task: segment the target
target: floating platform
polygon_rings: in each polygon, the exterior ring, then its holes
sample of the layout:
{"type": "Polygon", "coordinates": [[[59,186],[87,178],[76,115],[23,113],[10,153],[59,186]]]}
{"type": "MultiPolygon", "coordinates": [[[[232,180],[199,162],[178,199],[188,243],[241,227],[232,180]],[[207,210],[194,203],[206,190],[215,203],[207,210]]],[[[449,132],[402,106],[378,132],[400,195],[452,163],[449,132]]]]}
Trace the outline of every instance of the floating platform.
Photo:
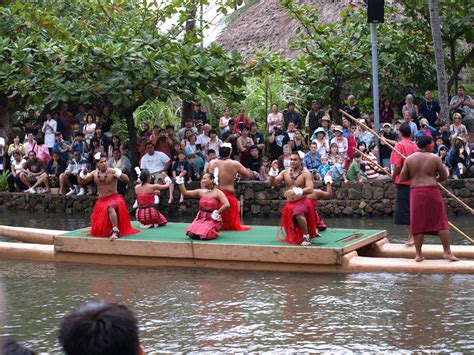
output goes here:
{"type": "MultiPolygon", "coordinates": [[[[252,230],[243,232],[229,231],[221,232],[220,238],[213,240],[190,240],[185,234],[185,229],[189,224],[171,223],[164,227],[141,230],[134,221],[134,226],[141,232],[112,241],[105,238],[95,238],[88,236],[89,228],[69,232],[4,226],[0,226],[0,235],[25,243],[0,243],[0,257],[35,260],[86,263],[111,265],[187,267],[220,269],[257,270],[288,272],[400,272],[423,273],[474,273],[474,260],[464,260],[455,263],[445,260],[426,260],[420,263],[414,262],[414,248],[388,243],[385,230],[345,229],[332,228],[322,232],[320,237],[316,238],[312,246],[300,246],[287,244],[278,240],[278,227],[270,226],[252,226],[252,230]]],[[[441,246],[427,245],[424,248],[426,258],[440,258],[442,254],[441,246]]],[[[462,246],[452,250],[459,256],[474,259],[474,247],[462,246]]]]}

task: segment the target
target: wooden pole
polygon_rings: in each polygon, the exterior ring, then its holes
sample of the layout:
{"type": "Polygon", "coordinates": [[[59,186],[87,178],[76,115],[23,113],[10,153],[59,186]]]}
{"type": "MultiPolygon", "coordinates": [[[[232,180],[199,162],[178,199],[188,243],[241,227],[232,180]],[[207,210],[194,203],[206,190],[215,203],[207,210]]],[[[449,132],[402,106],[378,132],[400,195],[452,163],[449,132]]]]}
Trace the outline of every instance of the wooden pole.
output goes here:
{"type": "MultiPolygon", "coordinates": [[[[474,244],[474,240],[452,223],[448,221],[449,224],[451,228],[458,232],[458,233],[466,239],[472,244],[474,244]]],[[[356,147],[355,150],[359,152],[363,156],[367,159],[370,160],[371,163],[375,165],[380,169],[386,172],[388,176],[392,177],[391,176],[391,173],[389,172],[385,169],[379,164],[372,159],[367,155],[358,149],[356,147]]]]}
{"type": "MultiPolygon", "coordinates": [[[[361,126],[376,136],[379,140],[384,141],[387,146],[401,157],[405,160],[407,158],[392,145],[388,142],[376,132],[366,125],[360,122],[355,118],[351,115],[344,111],[345,110],[340,109],[339,111],[344,115],[352,120],[357,124],[361,126]]],[[[462,206],[466,209],[472,214],[474,214],[474,209],[469,206],[463,201],[443,186],[442,184],[438,183],[438,186],[454,199],[462,206]]]]}

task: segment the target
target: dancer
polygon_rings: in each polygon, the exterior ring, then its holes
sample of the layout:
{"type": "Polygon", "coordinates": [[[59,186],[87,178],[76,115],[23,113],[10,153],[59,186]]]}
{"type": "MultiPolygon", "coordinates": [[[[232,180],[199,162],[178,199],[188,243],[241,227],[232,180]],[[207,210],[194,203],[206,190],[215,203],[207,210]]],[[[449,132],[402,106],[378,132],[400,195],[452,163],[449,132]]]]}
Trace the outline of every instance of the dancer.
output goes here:
{"type": "Polygon", "coordinates": [[[307,197],[312,203],[316,221],[316,230],[315,235],[316,237],[320,236],[318,231],[323,231],[327,229],[327,227],[324,222],[320,215],[319,211],[317,209],[317,201],[323,199],[329,199],[332,195],[332,189],[331,185],[333,181],[331,176],[328,173],[324,178],[324,183],[326,186],[326,191],[319,189],[314,189],[312,193],[310,193],[307,197]]]}
{"type": "Polygon", "coordinates": [[[140,228],[148,228],[165,226],[167,222],[166,218],[156,209],[155,204],[157,204],[157,198],[156,193],[169,188],[169,184],[171,183],[171,179],[167,176],[165,172],[162,173],[162,178],[166,181],[164,185],[152,183],[154,178],[146,169],[140,170],[137,166],[136,171],[142,184],[135,185],[135,190],[137,198],[136,203],[137,207],[136,214],[136,220],[140,222],[140,228]]]}
{"type": "Polygon", "coordinates": [[[209,162],[208,171],[213,173],[216,179],[216,185],[225,195],[229,201],[230,207],[222,216],[223,225],[222,230],[229,230],[242,231],[249,230],[250,228],[240,225],[240,215],[238,203],[235,196],[234,181],[238,173],[240,179],[249,179],[251,176],[251,172],[243,166],[240,162],[230,159],[232,152],[232,147],[230,143],[223,143],[219,149],[219,154],[220,158],[209,162]]]}
{"type": "Polygon", "coordinates": [[[209,173],[205,173],[201,180],[201,189],[197,189],[192,191],[187,191],[184,184],[183,172],[175,180],[179,187],[181,194],[186,198],[199,198],[199,210],[194,220],[186,230],[186,234],[192,239],[215,239],[219,237],[219,232],[222,228],[223,224],[221,214],[230,207],[229,202],[224,193],[215,187],[215,178],[213,174],[209,173]]]}
{"type": "Polygon", "coordinates": [[[451,253],[450,246],[449,227],[445,205],[437,184],[447,179],[448,175],[439,156],[431,153],[432,147],[432,138],[428,136],[423,136],[418,138],[417,144],[420,151],[412,154],[406,160],[400,175],[400,181],[406,181],[411,179],[410,192],[410,232],[414,237],[416,253],[415,261],[419,262],[424,260],[422,253],[422,247],[424,235],[438,235],[443,245],[443,258],[453,261],[460,260],[451,253]]]}
{"type": "Polygon", "coordinates": [[[313,194],[313,181],[311,173],[305,168],[302,167],[302,157],[297,153],[293,153],[290,158],[290,169],[278,173],[278,163],[276,160],[272,162],[272,167],[269,173],[269,181],[271,186],[277,187],[283,180],[288,188],[285,194],[287,201],[282,211],[281,226],[284,230],[286,235],[283,241],[292,244],[299,244],[305,246],[311,245],[311,238],[315,236],[316,228],[316,219],[313,210],[313,204],[305,195],[313,194]]]}
{"type": "Polygon", "coordinates": [[[91,218],[91,225],[90,235],[97,237],[107,237],[111,240],[117,239],[122,236],[138,233],[139,231],[133,228],[131,225],[126,204],[122,196],[118,195],[117,190],[117,179],[127,184],[129,180],[127,175],[123,174],[121,170],[117,168],[107,168],[107,158],[100,155],[100,153],[96,153],[94,158],[97,162],[97,169],[88,173],[86,169],[80,171],[79,177],[83,185],[93,180],[97,186],[99,197],[95,205],[91,218]]]}

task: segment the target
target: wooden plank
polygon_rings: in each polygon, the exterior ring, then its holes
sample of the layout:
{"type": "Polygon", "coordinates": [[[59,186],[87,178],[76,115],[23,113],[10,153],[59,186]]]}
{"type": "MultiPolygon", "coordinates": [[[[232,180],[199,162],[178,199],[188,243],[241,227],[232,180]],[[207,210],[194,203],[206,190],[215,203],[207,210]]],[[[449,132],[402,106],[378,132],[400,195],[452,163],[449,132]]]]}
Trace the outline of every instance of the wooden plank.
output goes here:
{"type": "Polygon", "coordinates": [[[343,247],[341,251],[342,255],[344,255],[356,250],[362,247],[376,242],[386,237],[388,231],[384,230],[383,230],[359,241],[351,243],[351,244],[345,247],[343,247]]]}
{"type": "Polygon", "coordinates": [[[334,249],[313,247],[277,246],[231,245],[182,242],[139,241],[133,240],[121,240],[109,241],[108,239],[63,237],[57,236],[55,240],[55,252],[62,252],[115,255],[142,256],[142,257],[187,258],[205,260],[253,261],[258,262],[313,264],[340,264],[340,250],[334,249]]]}

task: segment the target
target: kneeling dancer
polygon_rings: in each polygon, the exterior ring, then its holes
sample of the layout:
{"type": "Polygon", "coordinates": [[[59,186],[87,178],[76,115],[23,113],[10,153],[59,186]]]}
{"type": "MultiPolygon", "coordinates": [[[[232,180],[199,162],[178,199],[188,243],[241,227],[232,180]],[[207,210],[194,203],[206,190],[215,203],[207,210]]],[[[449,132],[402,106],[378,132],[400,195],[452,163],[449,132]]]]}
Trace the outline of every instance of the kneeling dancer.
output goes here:
{"type": "Polygon", "coordinates": [[[410,232],[414,237],[414,241],[416,252],[415,260],[418,262],[425,260],[422,254],[422,247],[424,235],[438,235],[443,245],[443,258],[453,261],[460,260],[451,253],[450,246],[449,227],[445,205],[437,184],[447,179],[448,174],[439,156],[431,153],[433,145],[431,136],[423,136],[418,138],[417,145],[420,150],[407,158],[400,174],[400,181],[405,181],[411,179],[410,192],[410,232]]]}
{"type": "Polygon", "coordinates": [[[149,171],[145,169],[140,171],[139,168],[136,168],[141,184],[135,186],[135,190],[137,198],[136,202],[137,206],[136,215],[136,220],[140,222],[140,228],[147,228],[165,226],[167,222],[166,218],[155,207],[158,198],[155,193],[168,188],[172,180],[167,176],[165,172],[162,172],[165,184],[152,184],[154,177],[149,171]]]}
{"type": "Polygon", "coordinates": [[[287,201],[282,211],[281,226],[284,230],[286,235],[283,241],[292,244],[298,244],[306,246],[311,244],[311,238],[316,236],[316,220],[312,202],[304,195],[312,194],[314,185],[311,173],[301,165],[302,161],[299,154],[293,153],[290,158],[290,170],[284,170],[278,174],[278,161],[273,161],[269,174],[269,181],[272,187],[278,186],[283,180],[288,188],[285,194],[287,201]]]}
{"type": "Polygon", "coordinates": [[[91,218],[91,225],[90,235],[97,237],[108,237],[111,240],[124,236],[140,232],[131,226],[130,220],[127,207],[123,197],[117,193],[117,179],[127,184],[130,178],[118,168],[107,168],[107,158],[101,156],[98,152],[94,158],[98,160],[97,169],[88,173],[85,169],[80,172],[79,176],[83,184],[94,181],[97,186],[98,192],[98,199],[95,205],[91,218]]]}
{"type": "Polygon", "coordinates": [[[222,219],[221,214],[231,206],[224,193],[215,187],[214,175],[210,173],[205,173],[201,180],[201,189],[187,191],[184,185],[184,179],[181,175],[176,178],[176,183],[179,187],[181,194],[186,198],[199,198],[199,210],[194,220],[186,230],[186,234],[192,239],[215,239],[219,237],[219,232],[222,228],[222,219]]]}

